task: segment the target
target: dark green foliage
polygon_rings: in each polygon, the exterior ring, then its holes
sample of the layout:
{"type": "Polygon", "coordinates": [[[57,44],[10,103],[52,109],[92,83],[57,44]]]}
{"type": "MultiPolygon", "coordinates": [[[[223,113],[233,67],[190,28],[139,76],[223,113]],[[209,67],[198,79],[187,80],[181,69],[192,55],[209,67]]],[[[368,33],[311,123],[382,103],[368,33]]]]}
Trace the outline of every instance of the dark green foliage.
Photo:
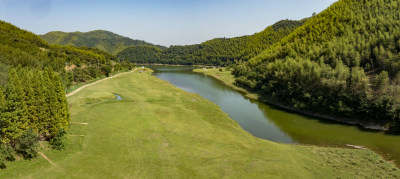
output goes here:
{"type": "Polygon", "coordinates": [[[22,155],[25,159],[31,159],[37,156],[38,153],[37,153],[39,138],[37,134],[32,131],[32,129],[29,129],[22,135],[18,142],[15,146],[15,149],[17,153],[22,155]]]}
{"type": "Polygon", "coordinates": [[[236,65],[234,72],[237,84],[262,93],[285,104],[299,109],[338,116],[358,119],[364,122],[371,122],[385,124],[394,124],[400,121],[399,111],[400,97],[398,74],[400,69],[400,47],[398,43],[400,38],[400,2],[392,0],[372,0],[368,1],[350,0],[340,0],[324,11],[312,17],[300,27],[296,29],[289,35],[246,63],[236,65]]]}
{"type": "Polygon", "coordinates": [[[27,107],[25,99],[24,85],[19,77],[16,69],[10,69],[9,71],[8,82],[6,86],[5,95],[5,107],[3,111],[2,130],[1,137],[2,135],[2,142],[6,143],[13,142],[23,134],[26,129],[28,129],[28,120],[27,107]]]}
{"type": "Polygon", "coordinates": [[[56,31],[54,32],[50,32],[44,35],[41,35],[42,38],[51,44],[66,45],[72,45],[78,47],[91,47],[100,49],[105,51],[111,54],[116,55],[120,52],[126,48],[130,46],[145,45],[151,46],[163,49],[167,48],[165,47],[151,44],[144,41],[138,40],[133,40],[129,38],[118,35],[108,31],[96,30],[97,31],[85,32],[87,33],[78,32],[68,33],[56,31]]]}
{"type": "Polygon", "coordinates": [[[109,77],[112,70],[112,67],[109,65],[104,64],[101,66],[101,70],[104,74],[105,75],[108,77],[108,75],[109,77]]]}
{"type": "Polygon", "coordinates": [[[2,149],[7,150],[4,154],[0,155],[0,167],[5,167],[4,160],[11,160],[10,155],[12,154],[7,147],[12,146],[16,152],[26,158],[31,158],[35,157],[39,138],[43,140],[51,139],[60,133],[66,133],[58,129],[64,129],[68,127],[70,119],[69,111],[64,87],[61,79],[58,74],[54,72],[49,67],[44,71],[34,69],[34,70],[23,68],[9,68],[9,75],[5,91],[0,86],[0,132],[2,149]]]}
{"type": "Polygon", "coordinates": [[[119,58],[126,61],[144,64],[147,63],[160,63],[158,62],[162,59],[160,57],[161,53],[161,49],[155,48],[157,47],[147,46],[136,46],[132,47],[129,47],[124,50],[118,54],[118,58],[119,58]]]}
{"type": "Polygon", "coordinates": [[[62,128],[60,128],[57,132],[54,138],[53,138],[48,142],[51,144],[53,149],[60,150],[64,148],[65,147],[64,140],[65,137],[64,137],[66,133],[64,129],[62,128]]]}
{"type": "Polygon", "coordinates": [[[124,61],[120,63],[122,64],[121,65],[123,69],[131,70],[137,66],[132,63],[125,61],[124,61]]]}
{"type": "Polygon", "coordinates": [[[237,61],[246,61],[268,48],[283,38],[306,21],[306,19],[299,21],[283,20],[259,33],[252,35],[233,38],[219,38],[204,42],[204,43],[195,45],[179,46],[172,46],[164,50],[161,50],[153,47],[145,46],[140,46],[128,48],[118,54],[118,57],[122,60],[126,60],[135,63],[152,64],[150,63],[163,64],[170,64],[193,65],[199,64],[206,65],[226,66],[234,63],[237,61]]]}
{"type": "Polygon", "coordinates": [[[14,155],[14,151],[11,146],[3,144],[0,144],[0,169],[2,169],[6,168],[6,166],[5,162],[8,161],[14,161],[15,159],[14,155]]]}

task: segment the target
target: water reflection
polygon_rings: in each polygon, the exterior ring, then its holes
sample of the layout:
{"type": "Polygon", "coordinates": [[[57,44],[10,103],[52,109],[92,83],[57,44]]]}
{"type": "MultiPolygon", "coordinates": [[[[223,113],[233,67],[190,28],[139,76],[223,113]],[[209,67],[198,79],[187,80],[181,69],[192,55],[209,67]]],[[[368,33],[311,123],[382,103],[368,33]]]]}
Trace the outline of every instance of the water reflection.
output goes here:
{"type": "Polygon", "coordinates": [[[176,67],[179,69],[174,71],[174,67],[156,67],[159,69],[154,75],[161,79],[168,81],[174,85],[192,93],[196,93],[216,104],[233,119],[237,121],[242,127],[245,130],[257,137],[277,142],[288,143],[297,143],[330,146],[336,146],[343,147],[348,144],[364,146],[384,155],[387,159],[400,161],[400,136],[386,134],[386,132],[366,130],[359,127],[322,119],[287,111],[273,106],[267,105],[256,100],[248,99],[238,92],[211,77],[204,75],[191,72],[191,68],[185,67],[176,67]],[[169,70],[162,70],[165,68],[169,70]]]}

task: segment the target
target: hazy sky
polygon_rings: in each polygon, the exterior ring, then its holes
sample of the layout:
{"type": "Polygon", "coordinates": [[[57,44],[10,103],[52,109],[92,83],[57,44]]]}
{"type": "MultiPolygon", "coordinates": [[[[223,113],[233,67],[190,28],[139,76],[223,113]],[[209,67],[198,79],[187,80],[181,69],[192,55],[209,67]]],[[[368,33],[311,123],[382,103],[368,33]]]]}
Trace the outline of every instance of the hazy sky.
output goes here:
{"type": "Polygon", "coordinates": [[[84,32],[98,29],[111,31],[115,33],[135,39],[144,40],[153,43],[167,46],[172,45],[180,45],[195,44],[218,37],[232,37],[253,34],[282,19],[300,19],[311,16],[313,12],[320,12],[336,0],[140,0],[24,0],[0,0],[0,19],[37,34],[44,34],[50,31],[64,31],[68,32],[79,31],[84,32]]]}

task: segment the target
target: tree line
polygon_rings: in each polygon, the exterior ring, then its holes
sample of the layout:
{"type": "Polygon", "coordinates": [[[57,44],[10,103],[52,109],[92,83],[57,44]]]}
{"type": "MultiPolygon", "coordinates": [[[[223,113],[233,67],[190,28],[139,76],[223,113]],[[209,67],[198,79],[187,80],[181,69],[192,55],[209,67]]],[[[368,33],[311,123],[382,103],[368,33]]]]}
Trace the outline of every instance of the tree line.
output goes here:
{"type": "Polygon", "coordinates": [[[17,154],[21,155],[26,158],[31,158],[37,156],[37,144],[39,140],[51,140],[60,132],[68,128],[70,120],[70,116],[64,88],[62,81],[58,74],[54,72],[49,68],[43,71],[36,69],[28,69],[19,67],[9,69],[8,76],[8,80],[4,88],[0,86],[0,134],[1,144],[0,167],[5,168],[5,160],[14,160],[13,156],[17,154]]]}
{"type": "Polygon", "coordinates": [[[299,21],[287,20],[282,20],[260,32],[253,35],[231,38],[219,38],[207,41],[200,44],[181,46],[172,46],[166,49],[162,50],[155,47],[147,46],[140,46],[128,47],[117,55],[122,60],[128,61],[136,63],[150,64],[148,63],[167,64],[194,65],[205,65],[226,66],[234,64],[240,61],[247,61],[251,58],[257,55],[275,43],[279,41],[305,22],[307,21],[307,18],[299,21]]]}

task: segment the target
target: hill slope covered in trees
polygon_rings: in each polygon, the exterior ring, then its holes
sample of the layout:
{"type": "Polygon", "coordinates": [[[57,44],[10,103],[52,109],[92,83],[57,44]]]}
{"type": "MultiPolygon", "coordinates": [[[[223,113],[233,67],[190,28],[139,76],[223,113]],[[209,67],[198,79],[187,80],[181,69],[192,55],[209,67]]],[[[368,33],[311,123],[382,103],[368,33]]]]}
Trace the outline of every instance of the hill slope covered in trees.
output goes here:
{"type": "Polygon", "coordinates": [[[55,145],[58,149],[62,148],[62,135],[64,135],[64,129],[68,128],[70,119],[68,106],[65,94],[65,89],[74,82],[83,82],[100,76],[109,75],[114,70],[120,70],[124,68],[131,69],[133,64],[125,63],[117,63],[117,58],[103,51],[96,49],[84,47],[79,48],[70,46],[49,45],[38,36],[30,32],[21,29],[11,24],[0,20],[0,168],[6,168],[6,161],[11,161],[15,160],[15,154],[27,158],[32,158],[38,155],[36,151],[39,139],[44,140],[50,140],[50,144],[55,145]]]}
{"type": "Polygon", "coordinates": [[[75,32],[69,33],[57,31],[51,32],[41,36],[44,40],[51,44],[65,45],[69,45],[79,47],[91,47],[100,49],[112,54],[115,55],[117,54],[129,46],[145,45],[152,46],[163,49],[166,47],[149,43],[141,40],[135,40],[125,37],[119,35],[108,31],[100,30],[94,30],[96,31],[84,32],[75,32]]]}
{"type": "Polygon", "coordinates": [[[118,64],[119,59],[106,52],[93,48],[54,45],[50,45],[38,36],[30,32],[21,29],[9,23],[0,20],[0,85],[4,85],[7,80],[8,68],[20,66],[24,68],[33,68],[44,69],[48,67],[55,71],[60,73],[64,83],[67,86],[73,82],[83,82],[103,75],[107,75],[112,72],[112,69],[119,70],[123,68],[132,68],[132,64],[124,63],[118,64]],[[68,68],[65,68],[67,64],[68,68]]]}
{"type": "Polygon", "coordinates": [[[164,50],[158,50],[148,47],[131,47],[126,49],[118,54],[118,57],[123,60],[127,60],[136,63],[153,63],[172,64],[193,65],[197,64],[208,65],[218,65],[220,66],[232,64],[238,61],[246,61],[262,52],[273,44],[279,41],[295,29],[303,24],[307,19],[299,21],[285,20],[280,21],[261,32],[252,35],[233,38],[219,38],[207,41],[201,44],[181,46],[172,46],[164,50]]]}
{"type": "Polygon", "coordinates": [[[390,0],[340,0],[319,14],[313,17],[286,37],[246,63],[242,63],[236,66],[233,73],[237,78],[237,84],[259,92],[281,102],[292,106],[297,109],[332,115],[357,120],[361,123],[374,123],[392,125],[397,125],[400,121],[400,16],[400,1],[390,0]]]}

